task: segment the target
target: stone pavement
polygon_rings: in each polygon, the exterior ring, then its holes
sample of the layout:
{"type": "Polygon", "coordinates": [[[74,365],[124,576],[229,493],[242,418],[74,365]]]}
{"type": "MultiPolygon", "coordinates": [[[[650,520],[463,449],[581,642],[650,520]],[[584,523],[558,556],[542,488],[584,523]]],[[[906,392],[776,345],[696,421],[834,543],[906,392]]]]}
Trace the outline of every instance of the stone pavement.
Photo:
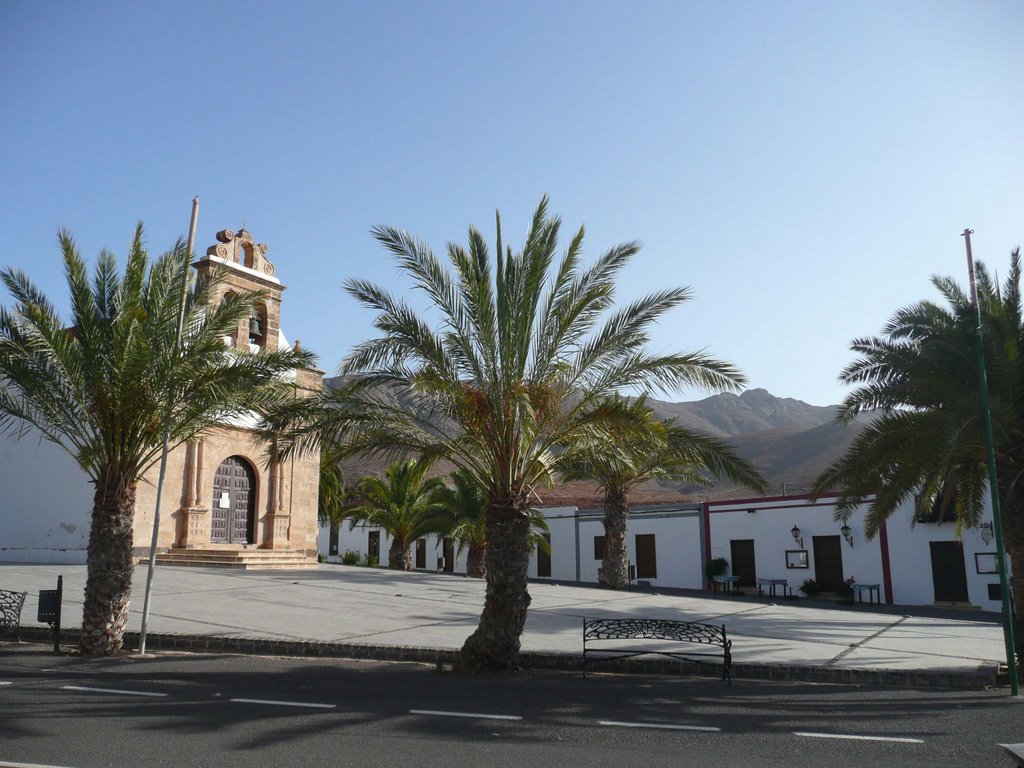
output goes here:
{"type": "MultiPolygon", "coordinates": [[[[994,683],[1004,649],[998,615],[968,613],[933,616],[925,609],[859,606],[842,608],[810,605],[805,601],[777,601],[646,591],[612,592],[594,587],[531,582],[532,603],[522,640],[524,663],[529,666],[571,668],[579,662],[583,618],[658,618],[724,624],[733,643],[733,661],[737,677],[972,687],[994,683]]],[[[339,655],[431,661],[449,660],[476,626],[484,595],[484,582],[458,576],[420,572],[407,573],[325,564],[312,571],[243,571],[162,567],[156,568],[147,647],[317,655],[339,655]]],[[[38,590],[54,588],[58,573],[64,576],[64,628],[80,627],[85,566],[1,564],[0,588],[28,592],[22,626],[35,625],[38,590]]],[[[140,565],[135,572],[129,631],[140,629],[146,568],[140,565]]]]}

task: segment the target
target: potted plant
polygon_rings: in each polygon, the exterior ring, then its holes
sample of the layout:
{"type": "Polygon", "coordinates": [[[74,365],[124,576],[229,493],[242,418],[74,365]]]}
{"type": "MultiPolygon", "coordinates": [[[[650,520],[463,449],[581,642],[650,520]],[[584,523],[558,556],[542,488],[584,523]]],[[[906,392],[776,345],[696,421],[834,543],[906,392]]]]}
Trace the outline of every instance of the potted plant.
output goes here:
{"type": "Polygon", "coordinates": [[[804,580],[803,584],[799,588],[807,597],[811,598],[819,594],[822,590],[821,585],[813,579],[808,578],[804,580]]]}
{"type": "Polygon", "coordinates": [[[715,576],[727,575],[729,563],[727,559],[723,557],[717,557],[708,561],[705,566],[705,575],[710,581],[715,576]]]}
{"type": "Polygon", "coordinates": [[[840,602],[848,604],[853,604],[853,591],[852,586],[855,582],[854,577],[850,577],[838,586],[835,590],[840,602]]]}

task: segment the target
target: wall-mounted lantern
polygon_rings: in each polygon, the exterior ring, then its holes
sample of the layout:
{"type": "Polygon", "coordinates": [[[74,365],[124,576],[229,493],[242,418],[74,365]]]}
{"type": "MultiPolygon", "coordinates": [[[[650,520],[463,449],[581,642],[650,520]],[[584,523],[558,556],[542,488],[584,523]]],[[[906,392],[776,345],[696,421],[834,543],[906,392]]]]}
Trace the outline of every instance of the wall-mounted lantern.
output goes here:
{"type": "Polygon", "coordinates": [[[980,533],[984,544],[987,545],[991,542],[994,537],[994,532],[993,523],[991,521],[980,524],[979,526],[980,533]]]}
{"type": "Polygon", "coordinates": [[[852,529],[848,524],[844,523],[840,530],[841,534],[851,548],[854,546],[854,542],[852,534],[852,529]]]}
{"type": "Polygon", "coordinates": [[[804,542],[802,537],[800,528],[794,525],[790,532],[798,546],[802,549],[804,548],[804,542]]]}

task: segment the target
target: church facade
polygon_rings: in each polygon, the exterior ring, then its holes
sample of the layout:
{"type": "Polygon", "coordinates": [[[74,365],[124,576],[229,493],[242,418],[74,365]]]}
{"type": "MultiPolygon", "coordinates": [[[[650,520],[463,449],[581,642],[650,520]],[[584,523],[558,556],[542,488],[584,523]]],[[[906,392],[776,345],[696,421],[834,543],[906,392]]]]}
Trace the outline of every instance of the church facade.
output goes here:
{"type": "MultiPolygon", "coordinates": [[[[198,565],[274,563],[299,565],[316,563],[319,455],[305,455],[270,464],[266,446],[256,442],[252,418],[231,420],[170,451],[161,504],[157,546],[161,563],[198,565]]],[[[0,562],[84,562],[91,510],[92,486],[73,460],[53,445],[26,437],[17,442],[4,438],[0,450],[0,486],[5,488],[7,512],[0,514],[0,562]]],[[[288,348],[288,342],[281,330],[282,295],[286,288],[277,277],[275,265],[267,259],[267,244],[256,242],[245,228],[236,233],[226,229],[217,233],[217,241],[193,265],[199,274],[217,269],[223,276],[215,302],[230,293],[260,289],[265,296],[224,344],[254,350],[288,348]]],[[[150,468],[138,486],[134,524],[136,556],[142,557],[149,552],[156,501],[159,464],[150,468]]],[[[291,380],[296,397],[308,396],[322,389],[323,372],[315,369],[293,370],[291,380]]]]}

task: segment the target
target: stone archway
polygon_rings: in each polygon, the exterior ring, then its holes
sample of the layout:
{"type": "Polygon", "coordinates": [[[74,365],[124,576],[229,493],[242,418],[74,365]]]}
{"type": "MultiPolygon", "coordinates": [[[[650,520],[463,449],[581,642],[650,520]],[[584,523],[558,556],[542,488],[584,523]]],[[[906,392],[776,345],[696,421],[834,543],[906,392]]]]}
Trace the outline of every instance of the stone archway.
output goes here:
{"type": "Polygon", "coordinates": [[[211,543],[247,544],[254,542],[256,490],[256,478],[255,473],[248,461],[239,456],[231,456],[224,460],[217,469],[214,477],[211,504],[211,543]]]}

